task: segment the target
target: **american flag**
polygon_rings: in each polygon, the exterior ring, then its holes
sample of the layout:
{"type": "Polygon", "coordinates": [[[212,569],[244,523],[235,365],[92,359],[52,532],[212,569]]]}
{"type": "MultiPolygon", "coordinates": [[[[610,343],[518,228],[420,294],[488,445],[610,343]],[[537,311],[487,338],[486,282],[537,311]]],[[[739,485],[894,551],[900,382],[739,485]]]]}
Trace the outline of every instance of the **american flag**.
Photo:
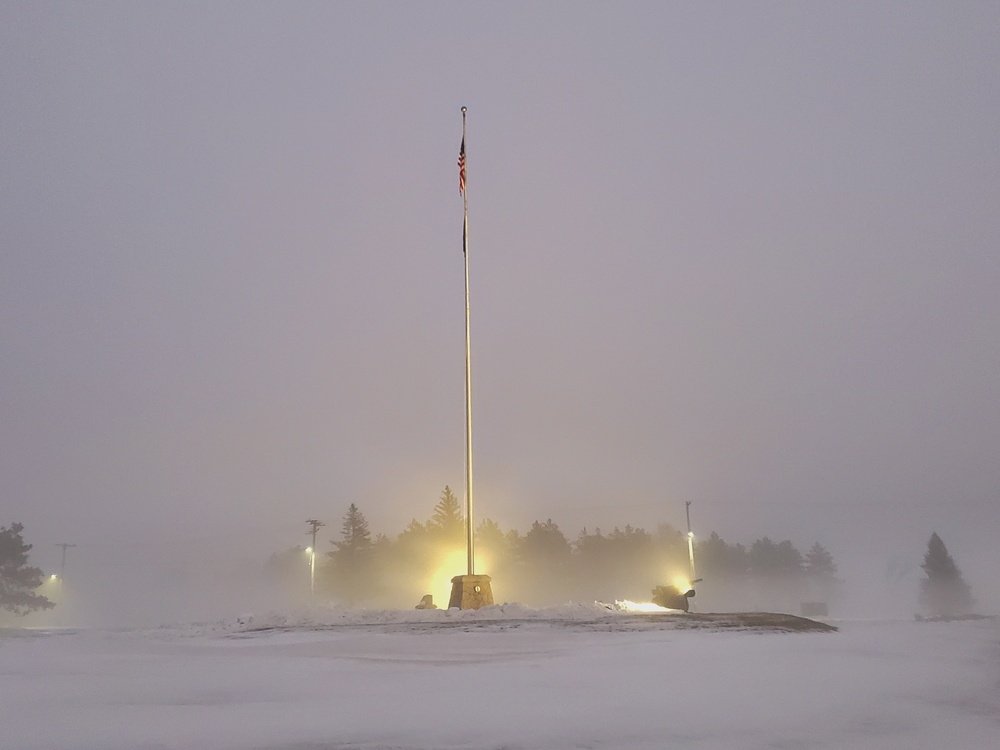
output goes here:
{"type": "Polygon", "coordinates": [[[466,161],[464,137],[463,137],[457,162],[459,169],[459,191],[461,195],[465,195],[466,185],[466,161]]]}

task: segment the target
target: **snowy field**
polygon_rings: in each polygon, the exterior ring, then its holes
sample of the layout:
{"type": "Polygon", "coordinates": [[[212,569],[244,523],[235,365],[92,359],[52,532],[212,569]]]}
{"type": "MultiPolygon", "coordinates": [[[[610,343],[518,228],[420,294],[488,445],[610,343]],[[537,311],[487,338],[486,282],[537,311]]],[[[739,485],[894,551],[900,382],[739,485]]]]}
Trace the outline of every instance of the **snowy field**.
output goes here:
{"type": "Polygon", "coordinates": [[[580,606],[540,610],[503,606],[472,612],[314,612],[307,615],[236,618],[208,625],[187,625],[149,630],[0,630],[0,746],[6,750],[110,749],[329,750],[392,748],[748,748],[982,749],[1000,747],[1000,622],[995,620],[937,623],[907,621],[837,622],[838,633],[787,633],[683,627],[683,614],[638,617],[627,611],[580,606]]]}

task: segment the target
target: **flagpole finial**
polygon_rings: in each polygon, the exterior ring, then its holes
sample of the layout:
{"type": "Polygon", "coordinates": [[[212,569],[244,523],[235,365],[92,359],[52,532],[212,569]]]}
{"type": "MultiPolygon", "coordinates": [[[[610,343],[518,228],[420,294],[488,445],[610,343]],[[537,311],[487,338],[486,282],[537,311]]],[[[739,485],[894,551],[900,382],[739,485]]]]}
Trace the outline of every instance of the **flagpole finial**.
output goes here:
{"type": "Polygon", "coordinates": [[[464,115],[467,111],[467,107],[466,106],[462,106],[461,109],[461,111],[464,115]]]}

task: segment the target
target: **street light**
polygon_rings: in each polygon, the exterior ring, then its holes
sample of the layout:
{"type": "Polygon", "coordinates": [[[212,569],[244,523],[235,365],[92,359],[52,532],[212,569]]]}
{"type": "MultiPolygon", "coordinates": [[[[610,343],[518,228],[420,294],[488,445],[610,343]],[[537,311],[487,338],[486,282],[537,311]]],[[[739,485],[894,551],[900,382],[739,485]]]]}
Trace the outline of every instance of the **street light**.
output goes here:
{"type": "Polygon", "coordinates": [[[305,550],[310,556],[310,590],[311,596],[315,597],[315,560],[316,536],[319,528],[325,526],[324,522],[314,519],[307,519],[306,523],[311,529],[306,533],[311,535],[312,545],[305,550]]]}
{"type": "Polygon", "coordinates": [[[694,553],[694,535],[691,528],[690,515],[690,509],[691,501],[685,503],[687,522],[687,537],[689,556],[689,575],[692,585],[696,579],[694,553]]]}
{"type": "Polygon", "coordinates": [[[305,553],[309,555],[310,569],[310,590],[312,596],[315,592],[315,559],[316,557],[314,548],[312,546],[305,548],[305,553]]]}
{"type": "Polygon", "coordinates": [[[51,577],[59,580],[59,590],[58,594],[59,598],[59,603],[62,604],[66,561],[66,553],[68,548],[75,547],[75,544],[67,543],[58,543],[54,546],[61,547],[62,551],[60,570],[60,572],[57,577],[55,574],[51,577]]]}
{"type": "Polygon", "coordinates": [[[312,545],[306,548],[306,552],[310,555],[310,590],[311,596],[315,597],[315,559],[316,537],[319,528],[325,526],[325,523],[317,519],[307,519],[306,524],[311,528],[306,534],[311,534],[312,540],[312,545]]]}

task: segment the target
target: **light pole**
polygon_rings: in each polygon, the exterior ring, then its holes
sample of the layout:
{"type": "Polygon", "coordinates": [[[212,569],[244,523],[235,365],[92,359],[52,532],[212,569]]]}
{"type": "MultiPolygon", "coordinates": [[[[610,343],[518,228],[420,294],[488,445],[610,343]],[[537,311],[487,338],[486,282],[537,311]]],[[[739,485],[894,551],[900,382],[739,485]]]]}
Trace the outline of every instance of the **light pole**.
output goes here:
{"type": "Polygon", "coordinates": [[[686,501],[687,532],[687,536],[689,555],[689,567],[690,583],[693,584],[696,580],[693,543],[694,537],[691,527],[690,516],[690,501],[686,501]]]}
{"type": "Polygon", "coordinates": [[[315,552],[314,548],[310,546],[305,549],[306,554],[309,555],[310,575],[310,592],[314,597],[315,563],[315,552]]]}
{"type": "Polygon", "coordinates": [[[60,572],[58,578],[59,585],[58,592],[59,603],[62,603],[63,596],[64,574],[66,562],[66,554],[67,548],[75,547],[77,545],[63,542],[65,543],[57,543],[55,546],[63,548],[62,549],[60,572]]]}
{"type": "Polygon", "coordinates": [[[312,540],[312,545],[306,550],[310,557],[310,590],[311,596],[315,596],[315,571],[316,549],[316,538],[317,532],[320,527],[325,526],[325,523],[316,519],[307,519],[306,523],[311,527],[307,534],[311,534],[312,540]]]}

